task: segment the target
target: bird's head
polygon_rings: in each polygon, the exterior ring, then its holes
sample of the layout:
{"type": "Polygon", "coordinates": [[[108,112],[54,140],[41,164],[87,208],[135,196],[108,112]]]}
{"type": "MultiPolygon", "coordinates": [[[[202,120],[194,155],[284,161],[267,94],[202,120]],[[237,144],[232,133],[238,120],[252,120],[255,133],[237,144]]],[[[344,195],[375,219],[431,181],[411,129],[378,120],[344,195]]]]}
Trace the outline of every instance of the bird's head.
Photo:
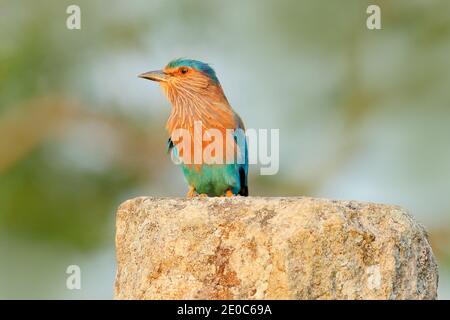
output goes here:
{"type": "Polygon", "coordinates": [[[169,99],[174,103],[177,97],[187,98],[199,95],[203,96],[212,94],[222,96],[223,94],[219,81],[214,70],[206,63],[197,60],[187,59],[177,59],[172,61],[163,68],[165,69],[146,72],[138,76],[142,78],[158,82],[164,90],[169,99]]]}

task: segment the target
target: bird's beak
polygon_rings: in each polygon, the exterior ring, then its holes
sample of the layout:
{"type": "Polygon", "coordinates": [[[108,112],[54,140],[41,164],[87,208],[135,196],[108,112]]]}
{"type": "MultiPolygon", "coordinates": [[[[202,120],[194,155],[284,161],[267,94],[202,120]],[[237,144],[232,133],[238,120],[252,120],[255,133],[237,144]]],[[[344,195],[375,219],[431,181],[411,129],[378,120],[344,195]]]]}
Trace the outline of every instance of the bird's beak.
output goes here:
{"type": "Polygon", "coordinates": [[[168,77],[167,73],[166,75],[162,70],[154,70],[156,71],[151,71],[140,74],[138,77],[154,81],[159,81],[157,82],[163,81],[167,81],[168,77]]]}

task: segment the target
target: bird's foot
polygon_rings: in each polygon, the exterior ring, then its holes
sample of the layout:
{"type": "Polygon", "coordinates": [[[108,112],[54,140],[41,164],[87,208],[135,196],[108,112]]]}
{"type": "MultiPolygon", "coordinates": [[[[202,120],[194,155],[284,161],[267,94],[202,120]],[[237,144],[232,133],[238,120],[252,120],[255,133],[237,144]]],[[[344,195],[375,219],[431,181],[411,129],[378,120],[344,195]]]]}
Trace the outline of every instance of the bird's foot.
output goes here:
{"type": "Polygon", "coordinates": [[[199,194],[195,189],[195,187],[189,186],[189,189],[186,195],[187,198],[193,198],[195,197],[204,198],[209,196],[206,194],[199,194]]]}
{"type": "Polygon", "coordinates": [[[233,197],[234,195],[230,189],[228,189],[225,194],[225,197],[233,197]]]}
{"type": "Polygon", "coordinates": [[[186,195],[187,198],[192,198],[198,195],[197,194],[197,193],[194,187],[190,186],[189,185],[189,189],[186,195]]]}

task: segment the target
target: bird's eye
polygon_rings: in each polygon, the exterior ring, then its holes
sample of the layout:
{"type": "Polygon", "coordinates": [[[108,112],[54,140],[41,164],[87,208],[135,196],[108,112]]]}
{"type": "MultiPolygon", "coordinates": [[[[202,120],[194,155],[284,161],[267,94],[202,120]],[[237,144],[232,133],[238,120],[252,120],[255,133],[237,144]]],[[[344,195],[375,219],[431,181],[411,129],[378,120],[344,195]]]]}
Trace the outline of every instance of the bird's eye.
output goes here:
{"type": "Polygon", "coordinates": [[[186,68],[182,68],[181,71],[182,74],[186,74],[188,71],[188,69],[186,68]]]}

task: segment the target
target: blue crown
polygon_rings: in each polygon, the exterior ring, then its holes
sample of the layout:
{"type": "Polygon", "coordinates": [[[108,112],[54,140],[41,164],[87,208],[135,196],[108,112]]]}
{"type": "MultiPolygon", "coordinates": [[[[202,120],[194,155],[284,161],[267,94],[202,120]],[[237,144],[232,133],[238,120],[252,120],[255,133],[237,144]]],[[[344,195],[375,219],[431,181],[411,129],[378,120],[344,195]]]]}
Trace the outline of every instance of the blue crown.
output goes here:
{"type": "Polygon", "coordinates": [[[175,68],[183,66],[189,67],[194,69],[205,74],[206,75],[215,82],[219,84],[219,81],[214,70],[206,63],[196,60],[179,58],[172,61],[166,66],[170,68],[175,68]]]}

